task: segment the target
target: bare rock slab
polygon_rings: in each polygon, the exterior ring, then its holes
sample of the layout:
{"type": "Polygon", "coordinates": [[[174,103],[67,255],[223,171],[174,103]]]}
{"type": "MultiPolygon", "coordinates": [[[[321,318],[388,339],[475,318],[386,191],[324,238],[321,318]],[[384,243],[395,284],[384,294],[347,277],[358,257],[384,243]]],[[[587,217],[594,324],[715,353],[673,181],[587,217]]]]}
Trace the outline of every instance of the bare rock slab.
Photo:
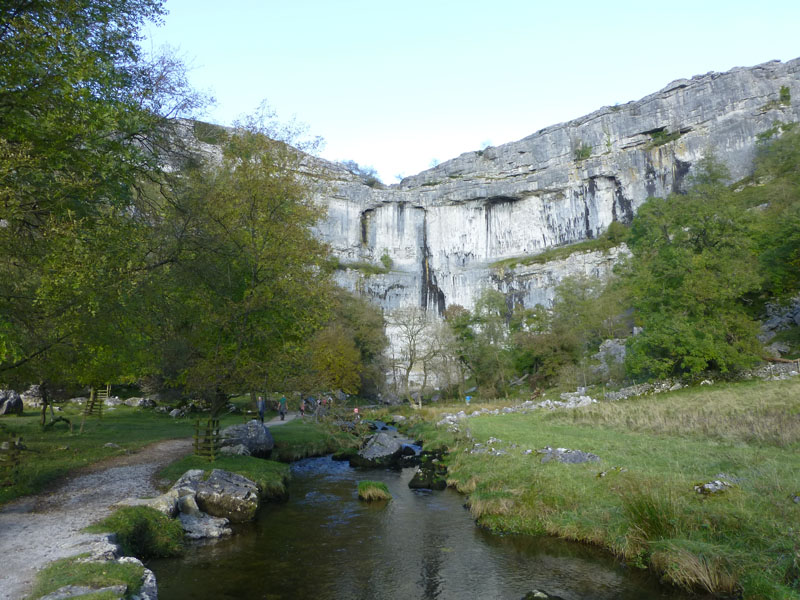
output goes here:
{"type": "Polygon", "coordinates": [[[217,469],[214,469],[208,479],[198,483],[195,497],[198,507],[204,512],[212,516],[226,518],[235,523],[250,521],[255,517],[259,504],[259,490],[257,485],[252,481],[240,475],[217,469]]]}

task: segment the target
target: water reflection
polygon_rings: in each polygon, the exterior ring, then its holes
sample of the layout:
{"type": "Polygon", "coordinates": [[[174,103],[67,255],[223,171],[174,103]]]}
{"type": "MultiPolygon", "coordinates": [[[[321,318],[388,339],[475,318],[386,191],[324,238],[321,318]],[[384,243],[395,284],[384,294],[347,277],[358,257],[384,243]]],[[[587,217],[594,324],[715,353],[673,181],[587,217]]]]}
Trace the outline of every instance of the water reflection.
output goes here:
{"type": "Polygon", "coordinates": [[[533,588],[544,589],[570,600],[646,600],[665,597],[666,593],[642,573],[623,570],[610,559],[586,547],[549,539],[492,535],[475,527],[460,495],[448,489],[442,492],[411,491],[407,486],[412,471],[354,471],[346,464],[324,458],[306,460],[294,465],[289,503],[266,506],[255,523],[241,525],[234,538],[193,546],[184,558],[156,561],[151,565],[158,578],[160,600],[197,599],[389,599],[518,599],[533,588]],[[389,503],[367,504],[357,501],[357,480],[373,479],[385,482],[394,498],[389,503]]]}

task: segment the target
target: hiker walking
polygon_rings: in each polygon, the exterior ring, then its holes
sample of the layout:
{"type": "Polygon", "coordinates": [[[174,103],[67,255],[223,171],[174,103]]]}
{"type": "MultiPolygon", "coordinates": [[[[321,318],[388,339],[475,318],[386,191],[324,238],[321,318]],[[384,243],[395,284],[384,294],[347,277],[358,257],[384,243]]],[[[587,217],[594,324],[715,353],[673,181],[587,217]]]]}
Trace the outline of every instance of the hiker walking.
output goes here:
{"type": "Polygon", "coordinates": [[[257,403],[257,408],[260,422],[263,424],[264,422],[264,417],[266,406],[265,400],[264,400],[263,396],[258,396],[257,403]]]}
{"type": "Polygon", "coordinates": [[[287,412],[287,400],[285,396],[282,396],[279,401],[279,412],[281,421],[283,421],[287,412]]]}

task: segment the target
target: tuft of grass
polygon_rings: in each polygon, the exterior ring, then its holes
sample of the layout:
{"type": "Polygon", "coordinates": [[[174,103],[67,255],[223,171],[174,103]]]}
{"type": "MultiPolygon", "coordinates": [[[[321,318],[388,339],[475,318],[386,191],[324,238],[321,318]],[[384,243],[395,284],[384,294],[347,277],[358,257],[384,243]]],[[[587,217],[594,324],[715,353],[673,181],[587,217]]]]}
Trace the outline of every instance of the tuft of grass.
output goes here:
{"type": "Polygon", "coordinates": [[[385,483],[369,480],[358,482],[358,496],[361,500],[370,502],[373,501],[386,501],[391,499],[392,497],[385,483]]]}
{"type": "Polygon", "coordinates": [[[87,531],[99,533],[108,532],[116,534],[117,542],[121,547],[123,554],[145,560],[151,558],[176,556],[182,553],[183,547],[183,530],[179,521],[171,519],[153,508],[144,506],[121,507],[103,520],[88,527],[87,531]]]}
{"type": "Polygon", "coordinates": [[[667,542],[651,556],[651,564],[662,576],[665,581],[688,592],[713,594],[725,597],[740,597],[741,587],[728,562],[716,547],[696,545],[691,549],[674,542],[667,542]]]}
{"type": "Polygon", "coordinates": [[[650,487],[629,489],[622,492],[622,506],[624,513],[630,521],[630,527],[641,534],[643,541],[657,540],[671,537],[678,533],[679,517],[674,493],[670,490],[661,490],[650,487]]]}
{"type": "Polygon", "coordinates": [[[190,454],[168,465],[158,473],[158,478],[168,481],[172,484],[187,471],[193,469],[203,469],[207,477],[215,469],[220,469],[240,474],[254,482],[258,486],[262,498],[271,499],[282,499],[287,495],[286,487],[289,477],[289,466],[275,461],[247,456],[221,456],[211,463],[204,458],[190,454]]]}
{"type": "MultiPolygon", "coordinates": [[[[97,589],[117,585],[125,585],[127,589],[126,598],[140,590],[144,572],[144,567],[129,563],[103,562],[82,562],[80,557],[71,557],[51,563],[38,572],[33,590],[28,598],[34,600],[47,595],[65,586],[72,585],[79,585],[97,589]]],[[[86,595],[81,598],[92,598],[96,600],[104,600],[118,597],[105,593],[86,595]]]]}

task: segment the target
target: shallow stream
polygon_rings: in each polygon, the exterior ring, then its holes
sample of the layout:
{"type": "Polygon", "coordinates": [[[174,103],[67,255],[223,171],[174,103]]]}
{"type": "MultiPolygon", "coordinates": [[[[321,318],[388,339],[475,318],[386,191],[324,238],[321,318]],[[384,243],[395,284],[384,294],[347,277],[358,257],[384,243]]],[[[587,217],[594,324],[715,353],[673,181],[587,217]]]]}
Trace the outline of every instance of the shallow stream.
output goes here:
{"type": "Polygon", "coordinates": [[[613,559],[582,545],[546,538],[493,535],[476,527],[468,511],[463,508],[464,497],[449,489],[439,492],[415,491],[406,487],[414,469],[358,471],[328,458],[305,459],[293,465],[289,502],[264,506],[255,523],[242,524],[231,539],[192,545],[184,557],[154,561],[149,565],[157,575],[160,600],[238,600],[313,599],[317,600],[384,599],[498,599],[517,600],[533,589],[541,589],[569,600],[650,600],[658,598],[680,599],[661,588],[647,573],[622,568],[613,559]],[[366,479],[385,481],[393,497],[388,503],[366,504],[357,499],[357,482],[366,479]]]}

